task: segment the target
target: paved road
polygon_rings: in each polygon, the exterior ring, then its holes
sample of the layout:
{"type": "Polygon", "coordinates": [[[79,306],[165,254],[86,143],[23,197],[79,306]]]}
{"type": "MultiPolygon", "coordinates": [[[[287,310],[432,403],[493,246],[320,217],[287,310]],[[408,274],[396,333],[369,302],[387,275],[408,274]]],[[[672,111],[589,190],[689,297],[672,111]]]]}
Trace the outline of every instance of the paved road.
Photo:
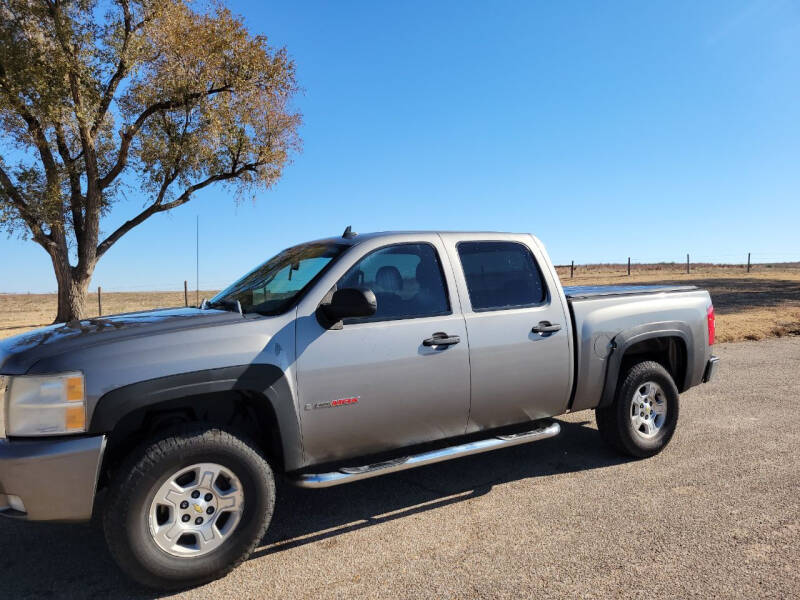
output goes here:
{"type": "MultiPolygon", "coordinates": [[[[592,597],[771,597],[800,598],[800,338],[718,345],[723,361],[718,379],[683,396],[679,429],[666,452],[646,461],[622,461],[602,446],[590,411],[565,418],[560,438],[322,491],[282,488],[274,526],[254,557],[227,578],[181,596],[188,598],[514,598],[573,596],[592,597]]],[[[78,597],[148,597],[147,593],[124,580],[105,552],[102,536],[96,527],[4,522],[0,522],[0,595],[17,598],[68,595],[78,597]]]]}

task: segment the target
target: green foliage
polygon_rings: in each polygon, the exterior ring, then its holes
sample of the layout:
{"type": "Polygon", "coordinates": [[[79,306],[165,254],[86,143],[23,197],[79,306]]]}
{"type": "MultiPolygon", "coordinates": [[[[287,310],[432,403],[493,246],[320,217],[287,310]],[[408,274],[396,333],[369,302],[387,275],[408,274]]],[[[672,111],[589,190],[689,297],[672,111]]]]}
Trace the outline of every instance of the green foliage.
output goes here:
{"type": "Polygon", "coordinates": [[[21,226],[56,260],[69,262],[69,248],[74,249],[78,264],[70,267],[74,281],[87,282],[99,257],[120,237],[152,215],[185,204],[196,191],[216,182],[240,195],[269,187],[279,178],[293,151],[298,150],[300,116],[290,105],[298,89],[293,65],[284,48],[272,48],[264,36],[249,34],[241,20],[220,4],[205,4],[183,0],[0,0],[0,226],[10,231],[21,226]],[[140,214],[100,240],[100,218],[124,195],[123,182],[134,182],[137,193],[144,191],[148,198],[140,214]]]}

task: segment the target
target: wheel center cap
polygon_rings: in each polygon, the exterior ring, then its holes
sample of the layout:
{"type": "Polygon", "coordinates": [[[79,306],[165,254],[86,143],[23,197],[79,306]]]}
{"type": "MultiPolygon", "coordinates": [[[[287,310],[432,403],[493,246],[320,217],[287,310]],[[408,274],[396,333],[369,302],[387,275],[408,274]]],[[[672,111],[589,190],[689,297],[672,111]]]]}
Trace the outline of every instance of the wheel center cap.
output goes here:
{"type": "Polygon", "coordinates": [[[202,513],[203,511],[203,507],[198,504],[194,504],[193,506],[195,511],[198,513],[202,513]]]}

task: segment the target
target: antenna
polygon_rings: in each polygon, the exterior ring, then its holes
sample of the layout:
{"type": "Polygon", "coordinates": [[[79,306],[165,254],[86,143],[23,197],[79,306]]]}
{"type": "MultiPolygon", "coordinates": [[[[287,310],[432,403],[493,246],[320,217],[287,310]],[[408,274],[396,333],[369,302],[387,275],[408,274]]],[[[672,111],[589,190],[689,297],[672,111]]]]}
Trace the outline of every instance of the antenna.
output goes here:
{"type": "Polygon", "coordinates": [[[358,234],[352,231],[352,228],[349,224],[344,231],[343,235],[342,233],[342,238],[347,239],[351,239],[358,235],[358,234]]]}

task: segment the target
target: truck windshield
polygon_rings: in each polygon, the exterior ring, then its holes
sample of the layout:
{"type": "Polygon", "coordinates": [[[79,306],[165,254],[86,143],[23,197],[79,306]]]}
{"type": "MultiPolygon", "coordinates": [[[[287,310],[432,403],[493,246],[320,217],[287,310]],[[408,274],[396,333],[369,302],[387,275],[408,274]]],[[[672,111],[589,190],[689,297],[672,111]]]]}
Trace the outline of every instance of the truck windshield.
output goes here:
{"type": "Polygon", "coordinates": [[[238,300],[244,313],[279,314],[289,308],[319,276],[325,267],[345,250],[348,246],[329,243],[308,243],[292,247],[283,251],[259,266],[218,294],[208,303],[208,307],[235,307],[238,300]]]}

